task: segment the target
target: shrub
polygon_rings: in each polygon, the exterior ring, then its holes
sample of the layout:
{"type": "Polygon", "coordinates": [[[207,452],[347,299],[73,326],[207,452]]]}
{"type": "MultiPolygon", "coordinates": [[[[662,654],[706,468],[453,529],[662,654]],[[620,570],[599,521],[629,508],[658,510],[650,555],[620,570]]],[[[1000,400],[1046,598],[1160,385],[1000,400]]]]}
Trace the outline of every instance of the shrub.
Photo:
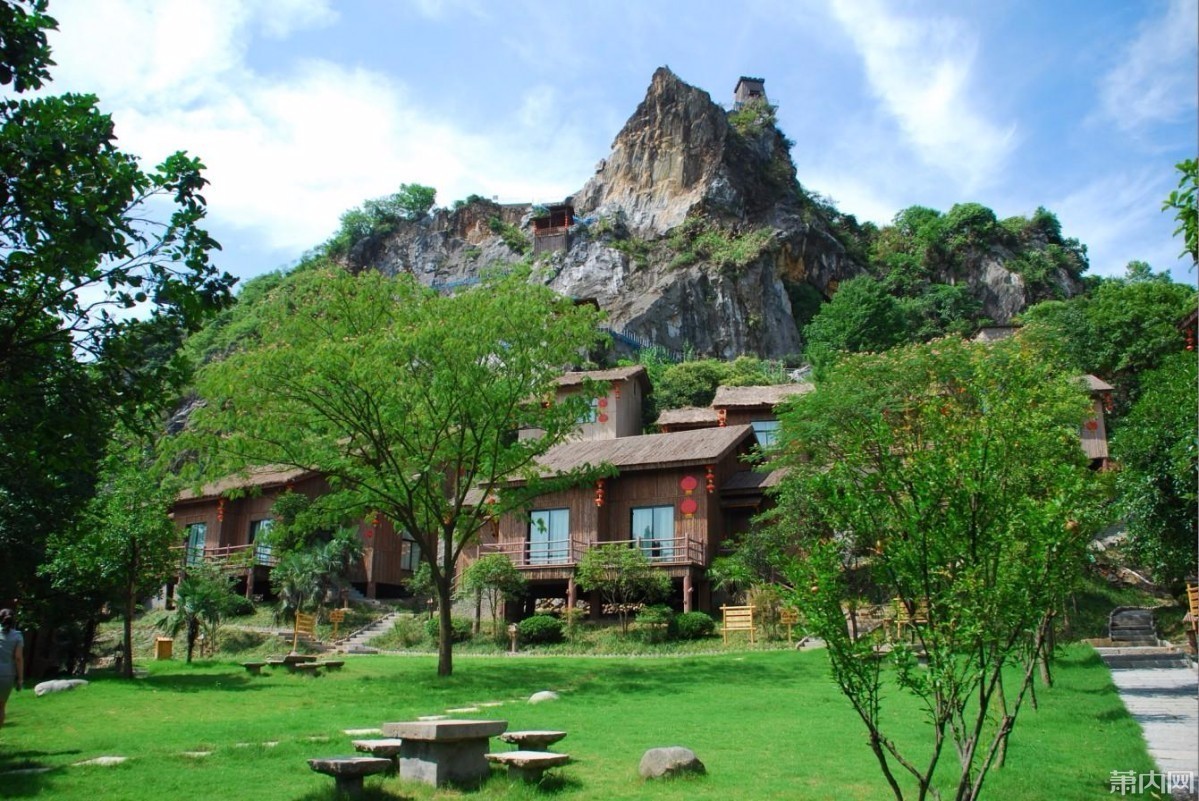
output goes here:
{"type": "Polygon", "coordinates": [[[399,646],[403,648],[410,648],[420,645],[428,639],[427,621],[417,616],[406,616],[396,619],[393,628],[393,635],[399,646]]]}
{"type": "MultiPolygon", "coordinates": [[[[462,618],[451,618],[451,642],[458,643],[469,641],[473,634],[473,623],[470,619],[462,618]]],[[[435,616],[425,622],[425,630],[428,636],[433,642],[437,642],[439,637],[439,618],[435,616]]]]}
{"type": "Polygon", "coordinates": [[[675,618],[674,612],[669,606],[662,604],[644,606],[637,615],[636,621],[644,639],[648,642],[661,642],[669,638],[673,630],[673,625],[675,618]]]}
{"type": "Polygon", "coordinates": [[[235,617],[243,617],[252,615],[257,611],[253,601],[243,596],[233,596],[229,603],[228,616],[235,617]]]}
{"type": "Polygon", "coordinates": [[[517,625],[521,642],[532,644],[547,644],[560,642],[563,638],[563,623],[559,618],[548,615],[534,615],[522,621],[517,625]]]}
{"type": "Polygon", "coordinates": [[[681,640],[698,640],[712,635],[715,629],[716,623],[712,617],[703,612],[696,611],[682,613],[674,618],[675,636],[681,640]]]}

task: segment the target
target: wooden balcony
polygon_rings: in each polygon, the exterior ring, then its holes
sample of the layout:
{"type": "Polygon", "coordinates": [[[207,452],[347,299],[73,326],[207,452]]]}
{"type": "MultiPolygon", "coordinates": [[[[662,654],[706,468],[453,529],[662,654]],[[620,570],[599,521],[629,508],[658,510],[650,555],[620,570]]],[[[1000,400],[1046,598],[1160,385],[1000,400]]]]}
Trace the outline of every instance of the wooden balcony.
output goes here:
{"type": "Polygon", "coordinates": [[[587,550],[604,545],[614,545],[628,547],[639,547],[653,565],[667,568],[685,566],[702,566],[706,565],[704,544],[701,539],[690,537],[678,537],[671,539],[644,541],[628,540],[597,542],[590,540],[573,538],[567,543],[536,546],[526,541],[485,544],[479,546],[478,551],[479,556],[495,553],[505,554],[519,570],[530,572],[530,578],[565,578],[573,575],[574,568],[587,550]]]}
{"type": "Polygon", "coordinates": [[[279,559],[272,554],[268,546],[249,544],[196,548],[185,545],[173,546],[171,551],[176,552],[184,568],[201,562],[218,564],[227,571],[242,570],[250,566],[274,567],[279,559]]]}

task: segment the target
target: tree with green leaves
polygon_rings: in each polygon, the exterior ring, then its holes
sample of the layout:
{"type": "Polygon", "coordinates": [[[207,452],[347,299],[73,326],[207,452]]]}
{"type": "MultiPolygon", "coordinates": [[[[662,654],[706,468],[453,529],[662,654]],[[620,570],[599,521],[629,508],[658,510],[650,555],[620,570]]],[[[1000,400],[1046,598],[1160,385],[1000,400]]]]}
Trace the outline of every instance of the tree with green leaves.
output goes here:
{"type": "Polygon", "coordinates": [[[1162,211],[1172,210],[1178,225],[1174,232],[1174,236],[1183,235],[1184,249],[1179,256],[1189,256],[1192,262],[1192,266],[1199,265],[1199,208],[1197,208],[1197,190],[1199,190],[1199,159],[1189,159],[1178,163],[1175,168],[1179,174],[1178,187],[1169,194],[1162,204],[1162,211]]]}
{"type": "Polygon", "coordinates": [[[484,598],[487,598],[492,620],[492,636],[499,636],[499,611],[501,601],[514,600],[524,594],[527,586],[526,580],[507,555],[495,553],[482,556],[470,564],[463,572],[460,584],[460,591],[464,597],[473,597],[476,604],[476,634],[479,626],[478,611],[484,598]]]}
{"type": "MultiPolygon", "coordinates": [[[[363,547],[355,528],[341,528],[331,536],[326,535],[300,546],[282,547],[281,555],[271,573],[272,588],[280,600],[280,612],[287,617],[293,617],[296,612],[317,610],[323,607],[327,599],[334,598],[348,585],[347,576],[350,567],[362,557],[363,547]]],[[[273,530],[270,538],[273,548],[275,542],[273,530]]]]}
{"type": "MultiPolygon", "coordinates": [[[[44,610],[40,630],[67,613],[49,609],[58,597],[36,579],[49,536],[68,530],[92,494],[107,435],[117,421],[142,429],[183,380],[185,367],[174,351],[184,332],[196,329],[206,315],[226,302],[234,278],[215,269],[208,254],[219,245],[206,233],[203,164],[180,151],[151,171],[142,170],[135,157],[117,148],[113,122],[93,95],[26,94],[46,87],[52,65],[46,32],[57,28],[44,0],[6,0],[0,4],[0,81],[15,93],[0,101],[0,455],[0,548],[7,556],[0,564],[0,583],[44,610]]],[[[42,648],[33,637],[31,652],[42,648]]]]}
{"type": "Polygon", "coordinates": [[[178,541],[178,531],[167,514],[174,495],[172,482],[166,481],[154,470],[153,448],[146,439],[126,432],[112,441],[101,466],[98,489],[74,527],[50,538],[48,558],[41,571],[52,579],[56,588],[69,592],[81,586],[118,608],[124,621],[122,673],[127,679],[133,676],[132,624],[142,599],[156,593],[177,568],[177,558],[171,551],[178,541]]]}
{"type": "Polygon", "coordinates": [[[348,257],[357,244],[371,238],[378,238],[393,232],[401,221],[416,221],[425,217],[434,206],[436,195],[434,188],[417,184],[402,184],[398,192],[391,195],[365,201],[361,206],[348,210],[341,215],[339,231],[324,245],[324,251],[330,256],[337,258],[348,257]]]}
{"type": "Polygon", "coordinates": [[[1078,431],[1091,406],[1086,390],[1072,371],[1060,369],[1018,336],[989,346],[949,339],[898,348],[883,354],[848,356],[823,374],[814,392],[791,399],[781,413],[781,448],[775,465],[789,470],[779,489],[775,523],[791,533],[798,557],[787,562],[795,599],[811,632],[826,641],[834,679],[868,730],[869,745],[896,799],[939,797],[933,783],[947,771],[958,801],[980,797],[988,771],[1003,760],[1006,741],[1030,692],[1038,659],[1045,656],[1052,619],[1081,574],[1088,540],[1099,524],[1100,497],[1079,445],[1078,431]],[[875,636],[856,636],[851,621],[864,575],[876,599],[892,603],[910,620],[915,646],[902,640],[885,649],[875,636]],[[891,727],[886,695],[892,682],[918,699],[929,721],[924,740],[902,742],[891,727]],[[956,766],[943,764],[946,751],[956,756],[956,766]]]}
{"type": "Polygon", "coordinates": [[[1199,477],[1199,449],[1196,442],[1197,376],[1195,352],[1181,351],[1166,357],[1158,367],[1141,375],[1141,393],[1111,439],[1112,454],[1119,466],[1116,481],[1120,508],[1126,518],[1132,557],[1163,584],[1176,586],[1196,572],[1195,550],[1199,535],[1199,510],[1196,488],[1199,477]]]}
{"type": "Polygon", "coordinates": [[[905,341],[907,337],[907,319],[899,300],[888,292],[881,282],[865,275],[842,283],[833,297],[820,311],[803,332],[806,344],[805,355],[817,371],[829,365],[843,354],[884,350],[905,341]]]}
{"type": "Polygon", "coordinates": [[[196,645],[202,633],[210,656],[218,646],[220,628],[225,618],[234,610],[239,598],[233,591],[233,576],[226,572],[216,563],[205,562],[189,566],[185,575],[175,587],[173,612],[160,620],[160,626],[173,637],[184,631],[186,638],[186,662],[191,663],[196,645]]]}
{"type": "Polygon", "coordinates": [[[1195,305],[1196,292],[1193,287],[1173,282],[1168,274],[1148,271],[1138,262],[1130,263],[1128,277],[1103,279],[1091,293],[1062,301],[1046,301],[1032,306],[1019,317],[1030,335],[1038,338],[1045,347],[1054,349],[1078,371],[1095,374],[1117,386],[1121,400],[1117,413],[1122,412],[1125,403],[1137,395],[1137,374],[1157,366],[1163,358],[1182,349],[1185,343],[1177,322],[1195,305]]]}
{"type": "Polygon", "coordinates": [[[274,290],[262,304],[259,340],[200,371],[197,387],[207,404],[196,412],[179,446],[208,457],[198,468],[210,478],[252,466],[285,465],[322,472],[332,487],[317,503],[363,519],[378,512],[417,541],[436,590],[440,614],[439,676],[452,673],[451,606],[455,568],[460,554],[489,520],[510,510],[524,509],[529,498],[582,479],[584,473],[542,478],[537,459],[574,432],[600,388],[587,384],[582,391],[556,400],[556,378],[600,340],[596,312],[531,281],[527,268],[487,277],[478,286],[447,296],[421,286],[412,276],[387,277],[371,271],[355,276],[338,269],[304,271],[274,290]],[[516,438],[521,428],[541,431],[537,437],[516,438]]]}
{"type": "Polygon", "coordinates": [[[576,579],[580,588],[587,592],[597,592],[603,603],[612,606],[618,615],[622,634],[627,634],[629,614],[636,605],[655,601],[666,596],[670,590],[670,578],[664,571],[655,568],[641,549],[621,544],[606,544],[588,550],[579,561],[576,570],[576,579]]]}

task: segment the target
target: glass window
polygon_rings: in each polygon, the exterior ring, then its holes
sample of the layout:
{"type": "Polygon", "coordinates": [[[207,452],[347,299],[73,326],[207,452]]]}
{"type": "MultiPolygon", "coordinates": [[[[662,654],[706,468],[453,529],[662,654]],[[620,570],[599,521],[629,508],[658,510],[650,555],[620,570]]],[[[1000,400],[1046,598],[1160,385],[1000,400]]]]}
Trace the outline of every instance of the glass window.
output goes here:
{"type": "Polygon", "coordinates": [[[402,538],[401,569],[407,571],[414,572],[419,568],[421,555],[420,547],[409,532],[403,531],[402,538]]]}
{"type": "Polygon", "coordinates": [[[529,564],[557,564],[569,562],[569,509],[534,510],[530,516],[529,547],[529,564]]]}
{"type": "Polygon", "coordinates": [[[203,561],[206,538],[206,523],[191,523],[186,528],[186,564],[191,565],[197,564],[203,561]]]}
{"type": "Polygon", "coordinates": [[[268,540],[266,536],[273,526],[274,520],[269,518],[251,521],[249,530],[248,543],[255,545],[254,552],[255,563],[261,565],[269,565],[271,561],[271,546],[268,540]]]}
{"type": "Polygon", "coordinates": [[[675,551],[674,506],[637,507],[632,510],[632,538],[649,559],[666,559],[673,558],[675,551]]]}
{"type": "Polygon", "coordinates": [[[770,420],[766,421],[758,421],[750,423],[757,437],[758,443],[763,450],[773,447],[776,443],[780,426],[780,421],[776,420],[770,420]]]}
{"type": "Polygon", "coordinates": [[[599,398],[591,398],[589,409],[581,415],[577,422],[580,424],[588,424],[597,422],[599,411],[599,398]]]}

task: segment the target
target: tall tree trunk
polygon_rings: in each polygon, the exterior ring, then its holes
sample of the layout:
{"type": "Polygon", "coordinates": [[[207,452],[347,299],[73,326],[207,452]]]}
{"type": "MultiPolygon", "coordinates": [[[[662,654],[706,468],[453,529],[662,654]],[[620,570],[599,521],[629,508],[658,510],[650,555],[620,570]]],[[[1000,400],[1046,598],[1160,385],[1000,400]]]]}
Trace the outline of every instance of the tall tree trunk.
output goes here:
{"type": "Polygon", "coordinates": [[[437,588],[439,610],[438,676],[452,676],[452,619],[451,578],[444,575],[437,588]]]}
{"type": "Polygon", "coordinates": [[[131,582],[126,585],[125,604],[123,627],[124,639],[122,647],[123,660],[121,674],[125,678],[133,678],[132,620],[136,610],[136,588],[131,582]]]}
{"type": "Polygon", "coordinates": [[[139,569],[139,551],[137,541],[135,538],[130,544],[131,549],[129,571],[125,588],[125,594],[123,658],[121,673],[124,678],[133,678],[132,619],[136,612],[136,598],[137,584],[136,579],[139,569]]]}

